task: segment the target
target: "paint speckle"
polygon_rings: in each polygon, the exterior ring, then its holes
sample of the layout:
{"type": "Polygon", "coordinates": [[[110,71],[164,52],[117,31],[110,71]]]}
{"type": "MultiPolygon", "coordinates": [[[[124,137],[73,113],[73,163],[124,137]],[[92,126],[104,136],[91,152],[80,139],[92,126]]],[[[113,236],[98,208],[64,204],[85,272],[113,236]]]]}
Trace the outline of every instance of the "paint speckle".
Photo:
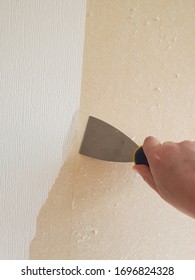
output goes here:
{"type": "Polygon", "coordinates": [[[150,24],[150,21],[148,21],[144,24],[147,26],[151,25],[150,24]]]}
{"type": "Polygon", "coordinates": [[[157,87],[153,90],[160,92],[161,94],[161,88],[159,87],[157,87]]]}
{"type": "Polygon", "coordinates": [[[149,108],[150,111],[157,110],[155,109],[159,110],[160,108],[160,103],[158,103],[154,105],[149,108]]]}
{"type": "Polygon", "coordinates": [[[76,208],[75,203],[75,199],[73,199],[72,202],[72,210],[74,210],[76,208]]]}
{"type": "Polygon", "coordinates": [[[172,42],[176,42],[177,38],[178,37],[174,37],[172,40],[172,42]]]}
{"type": "Polygon", "coordinates": [[[155,16],[157,17],[154,17],[154,20],[158,22],[160,21],[160,17],[159,16],[155,16]]]}
{"type": "Polygon", "coordinates": [[[87,17],[92,17],[93,15],[93,13],[92,12],[88,12],[87,15],[87,17]]]}
{"type": "Polygon", "coordinates": [[[177,78],[181,77],[180,76],[180,74],[176,73],[175,76],[177,78]]]}
{"type": "Polygon", "coordinates": [[[93,229],[92,232],[95,236],[96,235],[98,234],[98,231],[95,229],[93,229]]]}
{"type": "Polygon", "coordinates": [[[98,234],[98,230],[95,228],[89,225],[90,226],[82,227],[81,226],[81,231],[79,232],[75,232],[76,241],[74,242],[79,243],[90,240],[91,239],[98,234]]]}
{"type": "Polygon", "coordinates": [[[136,11],[139,7],[140,6],[134,6],[136,7],[132,7],[130,10],[130,13],[129,18],[133,18],[136,11]]]}

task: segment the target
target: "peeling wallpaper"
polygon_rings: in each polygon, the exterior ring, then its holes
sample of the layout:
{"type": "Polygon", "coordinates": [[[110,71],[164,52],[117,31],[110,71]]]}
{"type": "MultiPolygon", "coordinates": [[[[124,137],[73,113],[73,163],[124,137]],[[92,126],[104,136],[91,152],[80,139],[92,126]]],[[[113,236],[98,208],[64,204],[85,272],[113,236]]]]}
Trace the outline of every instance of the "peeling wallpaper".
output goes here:
{"type": "Polygon", "coordinates": [[[0,229],[0,259],[23,259],[28,258],[29,245],[35,233],[37,215],[42,205],[46,200],[48,193],[69,150],[77,129],[78,114],[80,98],[81,68],[82,64],[86,1],[82,0],[63,1],[43,0],[0,0],[0,55],[1,59],[0,68],[0,170],[0,229]]]}

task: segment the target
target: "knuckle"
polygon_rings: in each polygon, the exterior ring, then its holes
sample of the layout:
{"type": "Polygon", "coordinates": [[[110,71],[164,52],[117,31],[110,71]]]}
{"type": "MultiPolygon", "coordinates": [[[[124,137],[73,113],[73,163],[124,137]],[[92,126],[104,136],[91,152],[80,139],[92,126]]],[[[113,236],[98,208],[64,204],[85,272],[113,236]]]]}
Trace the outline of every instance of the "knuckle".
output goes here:
{"type": "Polygon", "coordinates": [[[187,140],[185,140],[179,143],[180,145],[189,146],[195,146],[195,142],[193,141],[187,140]]]}
{"type": "Polygon", "coordinates": [[[167,153],[175,152],[178,148],[178,144],[177,144],[173,142],[165,142],[162,146],[162,152],[167,153]]]}
{"type": "Polygon", "coordinates": [[[145,138],[144,143],[145,144],[147,145],[149,142],[150,144],[153,139],[153,136],[149,136],[145,138]]]}
{"type": "Polygon", "coordinates": [[[149,159],[151,164],[153,165],[157,165],[160,161],[160,156],[156,153],[154,153],[150,155],[150,159],[149,159]]]}
{"type": "Polygon", "coordinates": [[[195,142],[194,141],[186,140],[185,141],[178,143],[178,146],[182,149],[189,152],[190,150],[190,152],[194,152],[195,150],[195,142]]]}
{"type": "Polygon", "coordinates": [[[175,145],[175,142],[169,141],[167,141],[163,143],[162,146],[165,147],[166,146],[167,147],[171,147],[175,145]]]}

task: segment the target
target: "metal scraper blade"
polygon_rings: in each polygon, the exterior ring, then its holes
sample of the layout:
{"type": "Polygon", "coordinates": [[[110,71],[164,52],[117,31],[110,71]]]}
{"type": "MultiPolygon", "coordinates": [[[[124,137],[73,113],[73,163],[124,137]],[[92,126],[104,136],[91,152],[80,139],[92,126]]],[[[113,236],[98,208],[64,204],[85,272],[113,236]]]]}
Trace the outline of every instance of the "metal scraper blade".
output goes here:
{"type": "Polygon", "coordinates": [[[90,157],[102,160],[116,162],[129,162],[133,161],[134,153],[139,146],[119,130],[107,123],[101,120],[91,116],[89,116],[88,122],[85,131],[79,152],[81,154],[90,157]]]}

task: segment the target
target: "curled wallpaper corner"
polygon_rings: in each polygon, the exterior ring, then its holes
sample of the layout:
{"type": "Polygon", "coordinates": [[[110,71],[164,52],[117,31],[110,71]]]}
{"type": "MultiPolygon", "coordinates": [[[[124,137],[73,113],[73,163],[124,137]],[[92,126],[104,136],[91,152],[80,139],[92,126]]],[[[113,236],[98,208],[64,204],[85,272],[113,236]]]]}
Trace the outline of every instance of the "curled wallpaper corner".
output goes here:
{"type": "Polygon", "coordinates": [[[65,159],[66,159],[72,148],[75,140],[76,140],[77,135],[78,131],[79,119],[79,108],[74,114],[67,133],[66,136],[63,146],[62,159],[62,164],[63,164],[65,159]]]}

